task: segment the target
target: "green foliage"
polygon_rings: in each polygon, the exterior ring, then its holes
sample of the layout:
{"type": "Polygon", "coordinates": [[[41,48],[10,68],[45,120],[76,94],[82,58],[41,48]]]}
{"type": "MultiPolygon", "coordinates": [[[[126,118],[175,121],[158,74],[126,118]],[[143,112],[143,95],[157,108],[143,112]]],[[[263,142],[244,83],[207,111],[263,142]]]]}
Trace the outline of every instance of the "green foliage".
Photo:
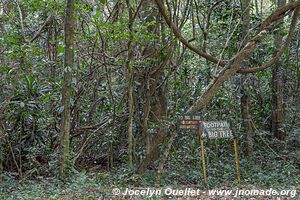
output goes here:
{"type": "MultiPolygon", "coordinates": [[[[21,14],[14,1],[0,2],[0,8],[4,10],[0,17],[0,111],[0,156],[4,171],[1,175],[0,199],[73,199],[112,198],[111,189],[115,187],[138,187],[195,185],[205,190],[201,169],[201,159],[198,136],[188,131],[175,130],[177,134],[166,162],[161,182],[155,182],[155,169],[160,160],[150,164],[149,170],[142,176],[136,174],[136,169],[145,157],[145,132],[154,138],[160,127],[167,140],[172,126],[176,121],[176,114],[185,112],[203,93],[209,83],[219,72],[221,68],[190,51],[171,33],[172,31],[157,12],[156,7],[150,8],[138,7],[134,1],[129,1],[135,18],[132,29],[129,30],[129,15],[126,1],[76,1],[75,42],[75,66],[63,70],[63,61],[65,49],[64,40],[64,25],[66,0],[19,0],[21,14]],[[72,75],[71,126],[71,149],[72,169],[71,177],[63,181],[56,177],[59,161],[58,149],[60,124],[63,108],[61,101],[64,70],[71,70],[72,75]],[[133,115],[134,155],[135,169],[127,168],[128,92],[128,68],[132,68],[134,111],[133,115]],[[166,116],[160,121],[155,118],[163,106],[158,100],[166,98],[166,116]],[[41,31],[35,41],[29,42],[41,27],[41,31]],[[42,27],[51,12],[53,18],[42,27]],[[146,116],[148,99],[150,107],[149,117],[146,116]],[[20,13],[24,19],[21,25],[20,13]]],[[[243,79],[240,74],[227,81],[214,95],[211,102],[200,113],[203,120],[225,120],[230,121],[239,141],[242,186],[287,188],[299,186],[299,136],[299,81],[300,75],[299,58],[299,25],[289,48],[281,59],[284,77],[284,90],[285,114],[284,129],[289,134],[285,142],[276,141],[270,133],[272,105],[271,90],[272,68],[247,76],[246,88],[241,88],[243,79]],[[255,127],[255,148],[253,158],[246,158],[243,152],[246,142],[242,124],[240,100],[243,93],[250,96],[250,114],[255,127]]],[[[227,61],[239,51],[242,38],[241,19],[242,11],[237,1],[216,1],[191,1],[192,7],[188,7],[186,16],[183,14],[186,1],[171,1],[166,8],[174,23],[179,26],[183,22],[180,32],[193,46],[201,48],[206,44],[205,51],[219,59],[227,61]],[[206,22],[209,12],[211,21],[206,22]]],[[[230,141],[205,141],[209,187],[237,186],[232,148],[228,148],[230,141]]],[[[241,64],[248,67],[257,67],[271,59],[275,55],[274,34],[284,35],[288,32],[290,18],[286,17],[285,21],[276,25],[266,37],[258,44],[255,52],[241,64]]],[[[262,20],[272,12],[268,8],[259,15],[251,4],[250,27],[249,38],[255,35],[262,20]]],[[[162,145],[161,152],[166,148],[162,145]]]]}

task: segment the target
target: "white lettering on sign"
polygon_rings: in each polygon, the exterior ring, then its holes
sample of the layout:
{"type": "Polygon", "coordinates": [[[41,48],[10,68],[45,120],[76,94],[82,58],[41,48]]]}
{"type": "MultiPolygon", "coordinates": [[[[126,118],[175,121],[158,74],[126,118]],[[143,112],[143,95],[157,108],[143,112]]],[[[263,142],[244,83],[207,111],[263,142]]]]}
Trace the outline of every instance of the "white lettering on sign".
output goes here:
{"type": "MultiPolygon", "coordinates": [[[[206,133],[206,137],[209,139],[224,138],[232,138],[233,136],[233,134],[231,130],[228,122],[224,121],[214,121],[210,122],[204,122],[203,121],[202,126],[206,133]]],[[[205,134],[202,136],[205,137],[205,134]]]]}
{"type": "Polygon", "coordinates": [[[231,129],[230,131],[207,131],[208,137],[209,139],[222,138],[232,138],[233,136],[232,131],[231,133],[231,129]]]}
{"type": "Polygon", "coordinates": [[[226,128],[230,129],[228,122],[224,121],[219,121],[221,122],[203,122],[204,129],[205,128],[226,128]]]}

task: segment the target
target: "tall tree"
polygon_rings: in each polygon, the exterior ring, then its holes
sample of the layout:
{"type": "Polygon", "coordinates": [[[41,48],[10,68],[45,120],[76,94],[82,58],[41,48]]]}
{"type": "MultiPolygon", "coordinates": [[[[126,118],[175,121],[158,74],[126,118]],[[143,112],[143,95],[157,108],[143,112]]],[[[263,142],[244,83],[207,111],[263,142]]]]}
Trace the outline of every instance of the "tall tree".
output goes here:
{"type": "Polygon", "coordinates": [[[128,110],[129,114],[128,121],[128,163],[130,167],[133,167],[133,116],[134,112],[133,91],[133,68],[130,63],[132,59],[134,53],[132,47],[133,34],[132,29],[134,19],[133,12],[131,7],[130,0],[126,0],[126,2],[128,10],[129,17],[128,21],[128,28],[130,32],[129,35],[130,33],[129,39],[127,43],[128,53],[126,62],[127,74],[128,89],[127,93],[128,97],[128,110]]]}
{"type": "MultiPolygon", "coordinates": [[[[283,76],[282,59],[278,59],[274,66],[272,69],[272,113],[271,126],[271,130],[274,136],[283,141],[286,135],[283,128],[284,113],[283,104],[283,76]]],[[[276,50],[275,54],[279,51],[282,44],[283,37],[280,32],[281,31],[277,31],[275,34],[274,39],[274,43],[276,50]]],[[[277,6],[280,7],[285,5],[286,1],[287,0],[278,0],[277,2],[277,6]]],[[[280,19],[279,23],[284,21],[282,20],[284,19],[280,19]]]]}
{"type": "Polygon", "coordinates": [[[64,81],[62,91],[62,104],[64,108],[62,115],[60,135],[61,139],[60,138],[61,149],[60,172],[61,176],[65,176],[67,169],[69,160],[70,132],[70,125],[71,119],[70,115],[71,109],[70,110],[71,90],[71,85],[72,71],[74,63],[74,23],[75,19],[74,18],[74,14],[75,0],[68,0],[65,15],[65,26],[64,30],[65,32],[65,44],[64,67],[64,81]]]}
{"type": "MultiPolygon", "coordinates": [[[[248,80],[247,74],[243,74],[245,75],[242,75],[241,90],[242,94],[241,101],[241,113],[243,124],[243,128],[246,135],[247,141],[246,152],[245,150],[246,155],[250,156],[252,154],[253,150],[253,133],[251,121],[250,106],[250,99],[249,92],[247,88],[247,78],[248,80]]],[[[250,5],[251,1],[249,0],[244,0],[246,1],[241,1],[242,15],[242,39],[241,46],[244,47],[247,43],[249,39],[250,16],[250,5]]],[[[241,63],[244,64],[246,63],[241,63]]]]}
{"type": "MultiPolygon", "coordinates": [[[[145,131],[146,137],[146,142],[147,154],[145,159],[144,159],[139,167],[139,173],[143,173],[149,164],[158,159],[159,155],[159,147],[164,139],[164,134],[163,121],[165,118],[167,111],[167,104],[165,83],[163,80],[164,68],[168,59],[164,59],[159,60],[160,56],[161,48],[159,39],[153,39],[151,43],[147,45],[143,51],[143,55],[144,59],[148,59],[149,63],[145,71],[145,75],[146,79],[144,88],[148,88],[146,92],[145,99],[144,125],[143,129],[148,130],[148,116],[152,123],[156,123],[156,132],[154,135],[150,135],[149,131],[145,131]]],[[[159,19],[160,19],[158,10],[155,4],[154,0],[144,0],[141,10],[141,18],[146,19],[146,23],[153,23],[153,25],[148,26],[148,32],[149,32],[158,37],[160,33],[159,19]]]]}

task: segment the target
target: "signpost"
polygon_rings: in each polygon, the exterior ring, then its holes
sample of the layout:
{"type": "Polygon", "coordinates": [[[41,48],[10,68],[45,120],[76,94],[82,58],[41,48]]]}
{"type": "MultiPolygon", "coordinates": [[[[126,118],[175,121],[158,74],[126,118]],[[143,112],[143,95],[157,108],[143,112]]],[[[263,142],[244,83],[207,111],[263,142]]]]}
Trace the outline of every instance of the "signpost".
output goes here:
{"type": "Polygon", "coordinates": [[[201,121],[200,119],[200,115],[198,114],[193,115],[189,114],[182,114],[177,116],[179,129],[199,130],[201,150],[202,163],[203,175],[205,183],[207,184],[207,178],[206,167],[204,149],[204,139],[210,140],[211,139],[233,139],[234,144],[235,160],[237,176],[237,180],[239,184],[240,182],[240,172],[239,168],[238,155],[237,142],[228,122],[226,121],[201,121]]]}
{"type": "MultiPolygon", "coordinates": [[[[211,121],[207,122],[202,122],[200,128],[200,135],[202,139],[201,146],[203,142],[203,138],[212,139],[233,139],[234,144],[235,158],[236,169],[237,175],[237,180],[239,184],[240,182],[240,172],[239,168],[238,155],[237,142],[235,137],[232,131],[228,122],[226,121],[211,121]]],[[[204,159],[204,155],[202,152],[202,156],[204,159]]],[[[206,170],[204,166],[202,170],[206,170]]],[[[206,172],[205,171],[202,173],[206,174],[206,172]]]]}

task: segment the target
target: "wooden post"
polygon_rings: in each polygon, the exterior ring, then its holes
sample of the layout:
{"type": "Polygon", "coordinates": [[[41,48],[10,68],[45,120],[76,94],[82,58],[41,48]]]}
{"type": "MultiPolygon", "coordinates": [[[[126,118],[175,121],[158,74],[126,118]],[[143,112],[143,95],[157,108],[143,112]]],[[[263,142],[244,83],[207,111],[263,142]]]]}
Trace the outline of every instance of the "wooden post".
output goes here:
{"type": "Polygon", "coordinates": [[[204,143],[202,133],[201,128],[199,128],[200,138],[201,149],[202,163],[203,175],[206,186],[207,184],[207,180],[206,167],[205,160],[204,147],[204,143]]]}
{"type": "Polygon", "coordinates": [[[239,165],[238,156],[238,152],[236,138],[234,138],[234,144],[235,158],[236,167],[237,175],[237,180],[239,184],[240,182],[240,174],[239,165]]]}

